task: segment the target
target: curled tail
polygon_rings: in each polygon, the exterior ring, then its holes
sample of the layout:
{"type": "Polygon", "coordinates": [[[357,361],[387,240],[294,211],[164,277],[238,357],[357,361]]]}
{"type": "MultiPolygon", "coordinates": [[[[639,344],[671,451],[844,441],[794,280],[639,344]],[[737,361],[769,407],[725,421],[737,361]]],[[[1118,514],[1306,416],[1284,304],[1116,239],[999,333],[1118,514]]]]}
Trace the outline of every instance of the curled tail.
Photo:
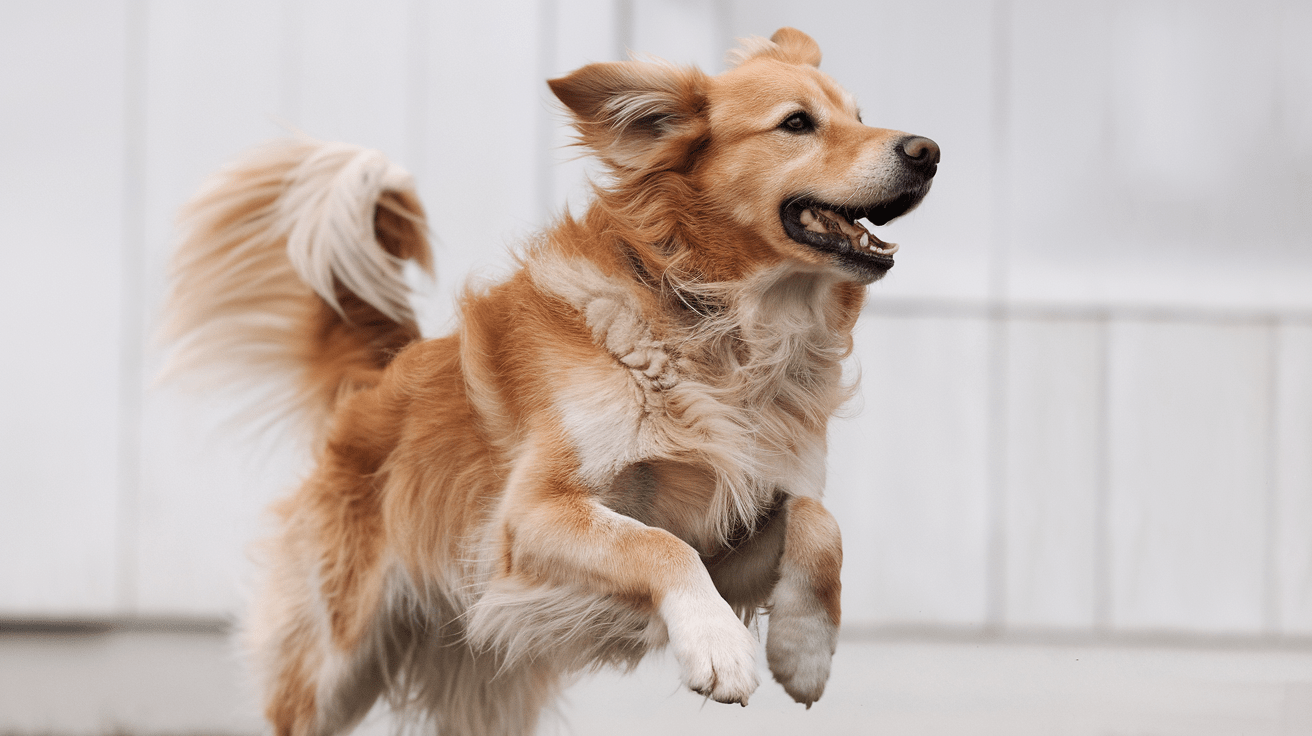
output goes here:
{"type": "Polygon", "coordinates": [[[177,344],[164,376],[180,375],[228,388],[254,390],[261,414],[299,414],[319,428],[343,393],[373,385],[396,352],[420,336],[403,273],[405,260],[432,271],[424,214],[409,174],[374,150],[337,143],[290,138],[257,148],[216,174],[182,212],[183,238],[174,258],[163,336],[177,344]]]}

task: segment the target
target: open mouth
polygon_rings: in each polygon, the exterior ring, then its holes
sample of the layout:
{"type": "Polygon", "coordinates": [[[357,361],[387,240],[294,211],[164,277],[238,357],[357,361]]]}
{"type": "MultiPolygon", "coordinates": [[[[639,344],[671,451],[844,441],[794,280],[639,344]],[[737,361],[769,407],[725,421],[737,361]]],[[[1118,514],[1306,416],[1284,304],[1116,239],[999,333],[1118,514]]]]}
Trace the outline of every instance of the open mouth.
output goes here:
{"type": "Polygon", "coordinates": [[[781,208],[781,219],[786,233],[793,240],[836,257],[838,261],[867,283],[879,278],[894,265],[893,255],[897,252],[899,245],[883,241],[871,233],[859,220],[865,219],[878,227],[911,210],[923,196],[923,192],[918,195],[903,195],[890,202],[867,206],[839,206],[803,198],[786,201],[781,208]]]}

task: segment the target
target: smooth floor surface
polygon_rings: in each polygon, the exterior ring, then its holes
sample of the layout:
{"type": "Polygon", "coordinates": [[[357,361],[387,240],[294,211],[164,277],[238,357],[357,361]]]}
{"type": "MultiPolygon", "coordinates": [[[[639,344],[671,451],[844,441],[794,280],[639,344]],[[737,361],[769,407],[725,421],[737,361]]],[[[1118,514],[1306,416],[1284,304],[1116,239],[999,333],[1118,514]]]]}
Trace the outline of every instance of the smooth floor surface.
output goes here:
{"type": "Polygon", "coordinates": [[[677,672],[668,656],[649,661],[628,679],[602,675],[577,684],[562,711],[567,721],[556,733],[581,736],[667,734],[763,735],[768,734],[886,734],[926,736],[1244,736],[1312,734],[1312,652],[1246,649],[1191,649],[1131,646],[852,640],[841,642],[826,696],[808,711],[791,701],[775,682],[764,683],[746,709],[709,702],[675,687],[677,672]]]}
{"type": "MultiPolygon", "coordinates": [[[[558,713],[544,720],[541,736],[856,734],[949,736],[1287,736],[1312,734],[1312,647],[1027,643],[1023,641],[867,636],[841,640],[828,691],[810,711],[790,701],[768,675],[747,709],[707,702],[679,686],[677,670],[669,655],[656,654],[629,676],[607,671],[586,677],[569,689],[558,713]]],[[[169,736],[181,734],[243,735],[263,732],[229,640],[219,630],[129,628],[76,633],[0,632],[0,735],[87,736],[112,733],[169,736]]],[[[360,736],[382,736],[394,730],[394,721],[379,710],[359,730],[360,736]]]]}

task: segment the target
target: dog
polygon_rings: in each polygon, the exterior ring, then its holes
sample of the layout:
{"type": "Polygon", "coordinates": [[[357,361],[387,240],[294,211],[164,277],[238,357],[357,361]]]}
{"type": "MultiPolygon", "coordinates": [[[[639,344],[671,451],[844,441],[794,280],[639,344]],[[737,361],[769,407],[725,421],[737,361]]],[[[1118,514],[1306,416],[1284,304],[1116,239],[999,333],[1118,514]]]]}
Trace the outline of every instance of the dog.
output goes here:
{"type": "Polygon", "coordinates": [[[855,100],[819,69],[819,45],[799,30],[784,27],[770,38],[744,40],[720,76],[657,61],[595,63],[548,82],[587,148],[605,167],[584,214],[564,214],[521,250],[513,274],[499,283],[465,289],[454,333],[422,340],[403,272],[407,263],[431,269],[425,217],[410,176],[377,151],[298,138],[260,147],[216,175],[185,210],[165,330],[176,343],[173,369],[265,391],[261,407],[297,416],[311,439],[316,465],[300,487],[273,509],[279,529],[265,550],[267,577],[243,627],[269,721],[280,736],[325,736],[350,730],[380,697],[451,735],[527,734],[573,673],[605,665],[633,666],[650,650],[669,645],[687,687],[719,702],[745,704],[758,686],[753,620],[766,613],[768,669],[792,698],[808,707],[823,694],[839,629],[841,545],[838,525],[823,505],[827,421],[854,391],[841,377],[866,287],[891,269],[896,248],[867,231],[913,210],[929,191],[941,154],[930,139],[863,125],[855,100]]]}

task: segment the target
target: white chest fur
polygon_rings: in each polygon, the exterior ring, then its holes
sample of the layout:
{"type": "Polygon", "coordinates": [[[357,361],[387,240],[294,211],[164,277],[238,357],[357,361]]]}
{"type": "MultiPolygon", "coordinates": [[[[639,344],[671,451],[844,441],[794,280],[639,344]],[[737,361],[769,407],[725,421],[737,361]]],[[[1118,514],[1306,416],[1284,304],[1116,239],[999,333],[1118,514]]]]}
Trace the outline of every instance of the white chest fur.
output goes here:
{"type": "Polygon", "coordinates": [[[553,404],[580,460],[580,481],[601,492],[610,487],[618,475],[637,463],[664,462],[690,464],[706,469],[714,487],[705,510],[708,534],[721,537],[738,524],[751,523],[776,492],[819,498],[823,490],[825,474],[825,424],[846,396],[838,363],[847,347],[827,326],[820,301],[829,285],[810,276],[789,278],[787,273],[766,273],[734,288],[729,306],[721,313],[663,342],[654,338],[634,281],[606,276],[588,262],[549,257],[535,259],[528,265],[538,288],[569,303],[582,314],[599,350],[595,360],[569,368],[571,380],[559,382],[553,404]]]}

